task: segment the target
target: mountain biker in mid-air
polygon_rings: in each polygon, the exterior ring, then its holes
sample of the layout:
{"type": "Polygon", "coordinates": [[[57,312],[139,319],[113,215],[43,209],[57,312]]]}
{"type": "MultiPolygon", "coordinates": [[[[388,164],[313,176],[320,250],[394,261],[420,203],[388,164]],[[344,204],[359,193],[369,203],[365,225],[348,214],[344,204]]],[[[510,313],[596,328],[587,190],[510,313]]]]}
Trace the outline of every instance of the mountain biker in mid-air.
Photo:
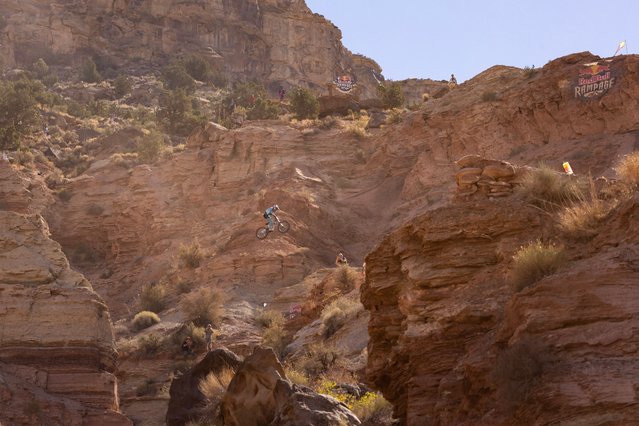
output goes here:
{"type": "Polygon", "coordinates": [[[265,210],[264,215],[263,213],[264,218],[268,220],[268,228],[269,232],[273,232],[274,230],[274,226],[273,217],[274,217],[278,220],[279,220],[275,214],[275,212],[279,210],[279,206],[276,204],[265,210]]]}

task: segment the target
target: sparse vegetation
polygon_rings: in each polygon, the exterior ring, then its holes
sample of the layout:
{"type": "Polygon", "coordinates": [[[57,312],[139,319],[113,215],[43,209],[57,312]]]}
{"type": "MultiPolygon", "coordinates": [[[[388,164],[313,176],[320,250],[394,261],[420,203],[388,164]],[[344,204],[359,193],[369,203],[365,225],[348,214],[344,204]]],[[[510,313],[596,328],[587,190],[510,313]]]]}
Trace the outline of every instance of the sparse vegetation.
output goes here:
{"type": "Polygon", "coordinates": [[[529,337],[524,337],[502,352],[497,358],[493,374],[495,381],[498,386],[498,394],[507,407],[511,408],[515,405],[525,400],[537,379],[543,374],[544,365],[548,362],[549,356],[546,348],[540,340],[529,337]]]}
{"type": "Polygon", "coordinates": [[[195,82],[191,75],[187,71],[184,64],[178,61],[175,61],[165,67],[162,73],[162,77],[165,87],[172,91],[180,90],[186,93],[192,93],[195,89],[195,82]]]}
{"type": "Polygon", "coordinates": [[[615,168],[615,172],[616,171],[621,180],[635,187],[639,186],[639,151],[634,152],[629,154],[622,158],[615,168]]]}
{"type": "Polygon", "coordinates": [[[158,119],[169,132],[185,136],[189,135],[196,127],[202,124],[206,120],[193,109],[194,103],[198,103],[182,89],[176,89],[178,90],[164,91],[160,97],[159,102],[159,107],[156,114],[158,119]]]}
{"type": "Polygon", "coordinates": [[[319,103],[316,97],[307,89],[301,87],[297,87],[289,92],[288,96],[292,111],[294,112],[296,118],[300,120],[305,119],[312,119],[317,118],[319,111],[319,103]]]}
{"type": "Polygon", "coordinates": [[[152,283],[144,286],[141,291],[139,297],[139,303],[142,310],[158,313],[164,309],[166,305],[166,286],[162,283],[152,283]]]}
{"type": "Polygon", "coordinates": [[[546,165],[541,165],[539,168],[529,173],[524,179],[520,188],[522,192],[532,199],[534,203],[539,204],[551,203],[556,204],[565,204],[583,199],[583,192],[581,188],[581,183],[575,178],[555,171],[546,165]]]}
{"type": "Polygon", "coordinates": [[[131,92],[132,88],[132,82],[127,76],[123,75],[119,75],[114,81],[114,88],[115,94],[117,98],[121,98],[125,96],[131,92]]]}
{"type": "Polygon", "coordinates": [[[516,291],[520,291],[528,287],[546,276],[551,275],[557,271],[566,261],[563,249],[552,244],[545,244],[538,240],[521,247],[513,257],[513,266],[511,272],[511,282],[513,287],[516,291]]]}
{"type": "Polygon", "coordinates": [[[524,74],[525,77],[529,79],[530,78],[531,78],[536,74],[538,70],[537,69],[536,70],[534,65],[530,66],[525,66],[523,70],[524,74]]]}
{"type": "Polygon", "coordinates": [[[139,396],[154,395],[157,393],[157,388],[156,384],[153,379],[147,379],[141,384],[136,388],[135,392],[136,396],[141,397],[139,396]]]}
{"type": "Polygon", "coordinates": [[[567,235],[574,238],[580,238],[591,237],[595,235],[598,224],[607,216],[611,209],[617,205],[618,200],[607,200],[609,201],[600,200],[597,195],[594,181],[590,178],[590,191],[589,198],[581,200],[581,201],[565,208],[559,215],[559,225],[563,232],[567,235]]]}
{"type": "Polygon", "coordinates": [[[163,344],[163,340],[159,336],[155,334],[149,334],[138,338],[136,343],[137,349],[137,354],[141,357],[147,357],[155,355],[161,348],[163,344]]]}
{"type": "Polygon", "coordinates": [[[389,113],[387,117],[386,122],[388,124],[397,124],[401,123],[403,119],[402,115],[403,111],[401,109],[397,108],[393,108],[389,113]]]}
{"type": "Polygon", "coordinates": [[[293,383],[299,385],[305,386],[309,386],[310,382],[309,377],[305,373],[294,368],[290,366],[285,367],[285,372],[288,379],[293,383]]]}
{"type": "Polygon", "coordinates": [[[322,325],[322,333],[325,338],[329,338],[350,320],[356,317],[358,313],[363,310],[363,305],[357,301],[342,296],[325,307],[321,314],[320,318],[322,325]]]}
{"type": "Polygon", "coordinates": [[[0,150],[14,150],[20,147],[20,138],[25,135],[31,133],[40,122],[40,117],[38,107],[38,102],[45,101],[44,97],[44,86],[39,82],[23,78],[15,81],[0,81],[0,113],[0,150]]]}
{"type": "Polygon", "coordinates": [[[200,246],[199,242],[196,238],[191,244],[187,245],[181,244],[179,248],[179,260],[180,264],[187,267],[187,268],[194,269],[200,266],[200,264],[204,257],[204,253],[200,246]]]}
{"type": "Polygon", "coordinates": [[[353,412],[358,418],[362,422],[362,426],[388,425],[392,424],[392,419],[393,409],[392,404],[385,399],[381,394],[374,392],[367,392],[360,398],[352,401],[350,407],[353,412]]]}
{"type": "Polygon", "coordinates": [[[214,402],[219,403],[228,386],[236,373],[230,368],[224,368],[219,374],[209,373],[198,383],[198,388],[208,401],[209,403],[214,402]]]}
{"type": "Polygon", "coordinates": [[[33,63],[31,67],[31,71],[34,73],[37,78],[41,80],[46,76],[49,74],[49,68],[46,62],[41,58],[38,59],[38,60],[33,63]]]}
{"type": "Polygon", "coordinates": [[[208,287],[204,287],[194,292],[189,293],[182,301],[182,309],[189,320],[198,325],[203,326],[209,323],[216,325],[220,324],[224,312],[223,307],[223,295],[220,290],[208,287]]]}
{"type": "Polygon", "coordinates": [[[346,123],[345,126],[346,133],[356,137],[358,139],[364,139],[369,135],[366,131],[366,121],[357,119],[351,122],[346,123]]]}
{"type": "Polygon", "coordinates": [[[141,311],[135,315],[132,321],[133,328],[138,331],[147,328],[160,322],[160,317],[156,313],[149,311],[141,311]]]}
{"type": "Polygon", "coordinates": [[[146,163],[152,163],[158,160],[166,148],[164,137],[164,135],[156,131],[152,131],[148,134],[135,140],[135,143],[137,147],[138,158],[146,163]]]}
{"type": "Polygon", "coordinates": [[[80,77],[82,81],[89,83],[98,83],[102,81],[102,77],[98,71],[96,64],[93,59],[89,58],[85,62],[82,67],[81,73],[80,77]]]}
{"type": "Polygon", "coordinates": [[[378,95],[384,105],[384,107],[388,109],[404,107],[405,99],[400,83],[391,81],[387,81],[383,84],[378,85],[377,90],[378,95]]]}
{"type": "Polygon", "coordinates": [[[318,343],[309,345],[309,346],[305,355],[301,357],[297,364],[306,374],[312,377],[325,373],[331,368],[338,364],[342,354],[333,346],[325,344],[316,344],[318,343]]]}
{"type": "Polygon", "coordinates": [[[335,274],[335,278],[337,282],[342,293],[347,293],[356,287],[358,280],[358,274],[355,269],[347,265],[340,265],[336,270],[335,274]]]}
{"type": "Polygon", "coordinates": [[[273,310],[259,311],[255,318],[256,322],[263,328],[262,343],[264,346],[272,348],[278,356],[282,356],[285,348],[285,341],[286,333],[284,328],[285,320],[284,316],[281,312],[273,310]]]}

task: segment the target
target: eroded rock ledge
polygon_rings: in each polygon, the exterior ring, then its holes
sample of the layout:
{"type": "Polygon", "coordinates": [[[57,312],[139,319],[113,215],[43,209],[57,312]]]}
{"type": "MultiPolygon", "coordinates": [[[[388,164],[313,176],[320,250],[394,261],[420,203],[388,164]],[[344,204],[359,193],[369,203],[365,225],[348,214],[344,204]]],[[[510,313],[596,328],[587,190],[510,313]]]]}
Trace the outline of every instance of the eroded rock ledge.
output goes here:
{"type": "Polygon", "coordinates": [[[47,224],[39,215],[24,215],[0,210],[0,330],[0,402],[4,408],[0,412],[0,420],[13,424],[34,424],[35,419],[43,424],[64,424],[76,417],[89,424],[131,424],[126,418],[118,413],[117,384],[114,374],[116,356],[109,313],[106,306],[83,275],[72,270],[59,245],[50,239],[47,224]],[[20,392],[10,383],[20,383],[20,392]],[[19,397],[26,392],[27,397],[19,397]]]}

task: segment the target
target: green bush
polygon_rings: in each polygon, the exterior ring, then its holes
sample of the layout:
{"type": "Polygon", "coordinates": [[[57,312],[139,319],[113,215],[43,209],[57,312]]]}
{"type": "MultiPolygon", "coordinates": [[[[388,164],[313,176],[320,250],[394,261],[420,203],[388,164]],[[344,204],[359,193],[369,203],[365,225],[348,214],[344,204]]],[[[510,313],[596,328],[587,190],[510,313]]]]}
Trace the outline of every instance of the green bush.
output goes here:
{"type": "Polygon", "coordinates": [[[209,323],[219,326],[224,312],[223,305],[224,298],[221,290],[204,287],[187,295],[182,302],[182,308],[188,320],[199,326],[203,326],[209,323]]]}
{"type": "Polygon", "coordinates": [[[342,293],[346,293],[352,290],[357,284],[358,279],[358,275],[357,271],[353,268],[347,265],[342,265],[337,268],[335,277],[338,284],[342,293]]]}
{"type": "Polygon", "coordinates": [[[166,147],[163,134],[154,131],[140,138],[135,138],[136,149],[139,159],[143,162],[148,163],[152,163],[158,160],[166,147]]]}
{"type": "Polygon", "coordinates": [[[143,287],[139,295],[139,303],[142,310],[158,313],[164,309],[166,305],[166,288],[164,284],[158,283],[156,284],[148,284],[143,287]]]}
{"type": "Polygon", "coordinates": [[[497,393],[509,409],[525,400],[538,378],[543,374],[544,366],[549,362],[550,358],[547,347],[540,340],[527,336],[525,336],[498,354],[493,371],[493,378],[497,386],[497,393]]]}
{"type": "Polygon", "coordinates": [[[188,95],[184,90],[179,89],[174,91],[164,91],[161,96],[159,102],[159,107],[157,113],[157,117],[162,123],[167,130],[173,133],[186,136],[192,132],[194,128],[200,125],[205,121],[204,117],[194,114],[193,109],[193,98],[188,95]]]}
{"type": "Polygon", "coordinates": [[[319,103],[316,97],[308,90],[304,88],[298,87],[290,91],[288,95],[292,111],[294,112],[297,119],[312,119],[317,118],[319,111],[319,103]]]}
{"type": "Polygon", "coordinates": [[[308,346],[306,354],[300,358],[298,365],[306,374],[312,377],[328,372],[333,367],[337,364],[342,356],[339,350],[332,346],[323,343],[321,344],[312,344],[308,346]]]}
{"type": "Polygon", "coordinates": [[[43,101],[44,89],[43,84],[24,78],[15,81],[0,81],[0,150],[14,150],[20,148],[20,138],[24,135],[31,133],[40,123],[40,116],[38,106],[39,99],[43,101]]]}
{"type": "Polygon", "coordinates": [[[80,103],[74,100],[70,100],[67,105],[67,112],[68,114],[81,119],[87,118],[91,115],[86,105],[80,103]]]}
{"type": "Polygon", "coordinates": [[[160,322],[160,317],[156,313],[148,311],[141,311],[135,315],[132,321],[132,324],[135,330],[139,331],[140,330],[147,328],[160,322]]]}
{"type": "Polygon", "coordinates": [[[546,276],[551,275],[557,271],[566,261],[563,249],[552,244],[545,244],[538,240],[521,247],[513,257],[513,264],[511,272],[511,283],[516,291],[520,291],[528,287],[546,276]]]}
{"type": "Polygon", "coordinates": [[[405,99],[400,83],[390,81],[386,81],[385,83],[377,86],[378,95],[382,102],[385,108],[389,109],[394,108],[399,108],[404,106],[405,99]]]}
{"type": "Polygon", "coordinates": [[[121,98],[130,93],[132,89],[132,84],[131,80],[127,77],[123,75],[119,75],[114,81],[114,89],[116,98],[121,98]]]}
{"type": "Polygon", "coordinates": [[[35,62],[33,63],[31,67],[31,71],[36,75],[38,79],[42,80],[43,78],[49,74],[49,68],[45,61],[41,58],[40,58],[35,62]]]}
{"type": "Polygon", "coordinates": [[[207,82],[211,76],[212,72],[211,66],[207,60],[203,57],[199,55],[192,55],[183,60],[183,64],[186,71],[193,79],[198,80],[203,82],[207,82]]]}
{"type": "Polygon", "coordinates": [[[258,98],[252,108],[248,110],[247,119],[251,120],[270,119],[274,119],[278,117],[279,110],[278,106],[271,101],[267,99],[262,98],[258,98]]]}
{"type": "Polygon", "coordinates": [[[181,90],[187,93],[192,93],[195,89],[195,81],[187,71],[183,63],[179,62],[174,62],[163,68],[162,76],[165,86],[171,90],[181,90]]]}
{"type": "Polygon", "coordinates": [[[81,80],[88,83],[97,83],[102,81],[102,77],[98,71],[95,63],[90,57],[83,65],[81,72],[81,80]]]}

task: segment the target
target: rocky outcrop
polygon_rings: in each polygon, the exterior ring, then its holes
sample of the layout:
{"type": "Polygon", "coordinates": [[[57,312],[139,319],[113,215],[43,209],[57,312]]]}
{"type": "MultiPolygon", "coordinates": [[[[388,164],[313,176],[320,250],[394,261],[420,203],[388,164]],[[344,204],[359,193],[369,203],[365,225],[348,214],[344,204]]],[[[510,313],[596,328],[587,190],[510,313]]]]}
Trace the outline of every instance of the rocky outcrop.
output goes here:
{"type": "Polygon", "coordinates": [[[202,407],[206,405],[206,399],[199,388],[199,384],[207,375],[212,374],[218,376],[225,370],[237,371],[243,360],[229,350],[223,349],[218,349],[208,353],[201,361],[188,372],[172,381],[170,389],[170,399],[166,417],[166,424],[169,426],[178,426],[186,424],[190,421],[195,421],[203,415],[202,411],[202,407]]]}
{"type": "Polygon", "coordinates": [[[370,70],[380,73],[380,67],[372,60],[350,53],[341,43],[341,31],[320,15],[313,14],[302,0],[235,0],[177,1],[173,0],[115,1],[81,1],[77,2],[29,0],[8,0],[0,4],[0,14],[5,17],[5,27],[0,34],[0,53],[8,64],[29,65],[41,56],[50,64],[80,64],[91,55],[103,69],[167,62],[183,54],[196,53],[206,56],[216,68],[235,79],[268,81],[274,97],[280,85],[305,85],[323,94],[337,75],[348,74],[358,81],[364,97],[374,97],[376,84],[370,70]]]}
{"type": "Polygon", "coordinates": [[[489,198],[498,198],[512,195],[514,187],[515,181],[521,177],[517,175],[517,169],[511,164],[504,161],[485,159],[477,155],[467,155],[456,161],[455,164],[460,170],[456,173],[455,178],[459,195],[466,196],[474,194],[478,191],[489,198]]]}
{"type": "MultiPolygon", "coordinates": [[[[0,364],[4,373],[10,372],[11,376],[2,380],[11,382],[21,379],[31,387],[25,391],[34,395],[33,411],[43,424],[68,424],[65,420],[79,416],[103,424],[131,424],[128,420],[118,413],[117,383],[114,374],[116,354],[108,309],[83,276],[71,269],[58,244],[50,240],[46,222],[38,215],[23,215],[6,211],[0,211],[0,303],[0,364]],[[49,417],[48,411],[41,409],[51,404],[58,406],[49,417]]],[[[2,393],[3,406],[12,408],[0,411],[0,419],[11,424],[30,424],[31,417],[24,418],[24,408],[29,401],[12,392],[9,385],[9,390],[2,393]]]]}
{"type": "Polygon", "coordinates": [[[255,426],[267,424],[275,426],[288,426],[297,425],[301,426],[322,425],[332,426],[345,425],[360,425],[359,420],[344,406],[333,398],[315,393],[309,388],[293,385],[287,380],[284,370],[271,349],[256,348],[253,354],[245,360],[230,383],[222,402],[222,413],[225,425],[234,426],[255,426]]]}
{"type": "Polygon", "coordinates": [[[366,282],[362,288],[362,301],[371,314],[367,377],[392,402],[402,425],[476,424],[480,425],[551,424],[569,419],[575,424],[626,423],[637,417],[634,372],[637,368],[635,323],[639,318],[631,288],[639,275],[635,259],[639,241],[630,222],[639,213],[639,199],[636,195],[612,213],[592,242],[565,243],[568,262],[560,271],[515,294],[508,284],[507,276],[513,254],[519,246],[540,237],[549,239],[558,233],[544,220],[547,216],[519,201],[509,198],[453,204],[417,218],[385,238],[367,258],[366,282]],[[629,226],[623,238],[620,230],[629,226]]]}

